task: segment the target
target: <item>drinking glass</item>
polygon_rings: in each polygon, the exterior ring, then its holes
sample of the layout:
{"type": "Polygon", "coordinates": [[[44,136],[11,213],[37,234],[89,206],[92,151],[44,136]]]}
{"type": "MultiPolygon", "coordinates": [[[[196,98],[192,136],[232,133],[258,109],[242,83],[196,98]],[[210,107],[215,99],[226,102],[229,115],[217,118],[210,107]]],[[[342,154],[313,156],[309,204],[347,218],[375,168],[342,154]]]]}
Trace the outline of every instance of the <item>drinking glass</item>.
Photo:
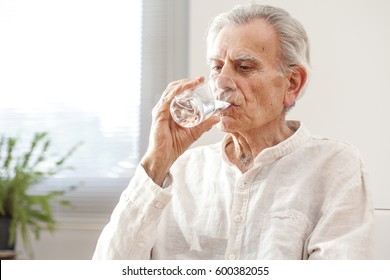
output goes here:
{"type": "Polygon", "coordinates": [[[229,107],[234,101],[237,95],[237,88],[235,82],[227,76],[221,75],[213,76],[206,82],[193,89],[184,91],[176,96],[172,101],[170,107],[171,115],[175,122],[184,127],[194,127],[207,119],[214,114],[229,107]]]}

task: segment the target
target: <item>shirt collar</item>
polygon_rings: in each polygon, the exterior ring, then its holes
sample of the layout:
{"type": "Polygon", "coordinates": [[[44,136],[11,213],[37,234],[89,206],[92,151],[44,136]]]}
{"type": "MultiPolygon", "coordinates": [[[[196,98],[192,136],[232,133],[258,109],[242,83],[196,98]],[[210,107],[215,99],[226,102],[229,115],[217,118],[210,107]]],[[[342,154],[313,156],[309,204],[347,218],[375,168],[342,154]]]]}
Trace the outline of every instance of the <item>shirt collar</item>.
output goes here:
{"type": "MultiPolygon", "coordinates": [[[[289,154],[298,148],[310,138],[310,133],[302,123],[298,121],[286,121],[289,128],[295,131],[293,135],[276,145],[265,149],[259,153],[259,155],[255,158],[254,167],[263,162],[273,161],[289,154]]],[[[225,147],[228,140],[227,134],[222,142],[222,157],[225,162],[231,165],[226,154],[225,147]]]]}

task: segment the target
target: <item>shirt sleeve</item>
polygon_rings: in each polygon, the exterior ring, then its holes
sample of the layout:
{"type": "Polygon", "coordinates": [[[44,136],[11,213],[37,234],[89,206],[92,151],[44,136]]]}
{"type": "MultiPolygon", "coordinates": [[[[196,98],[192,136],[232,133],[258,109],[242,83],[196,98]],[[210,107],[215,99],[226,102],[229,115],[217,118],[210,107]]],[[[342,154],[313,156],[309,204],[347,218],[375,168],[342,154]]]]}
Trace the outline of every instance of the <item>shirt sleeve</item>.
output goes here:
{"type": "MultiPolygon", "coordinates": [[[[161,215],[164,209],[169,203],[171,199],[171,195],[166,185],[162,188],[154,183],[148,176],[140,164],[136,170],[135,174],[128,186],[121,195],[120,199],[113,212],[110,221],[104,228],[99,238],[93,257],[93,259],[149,259],[152,248],[155,243],[157,235],[157,227],[161,218],[161,215]]],[[[164,184],[170,184],[172,180],[166,180],[164,184]]]]}
{"type": "Polygon", "coordinates": [[[366,173],[362,167],[360,175],[349,181],[340,182],[340,192],[330,198],[330,203],[323,210],[322,215],[308,240],[307,252],[309,259],[347,259],[351,260],[362,259],[372,259],[374,248],[374,210],[373,203],[370,191],[367,185],[366,173]],[[346,184],[345,189],[341,185],[342,183],[346,184]]]}

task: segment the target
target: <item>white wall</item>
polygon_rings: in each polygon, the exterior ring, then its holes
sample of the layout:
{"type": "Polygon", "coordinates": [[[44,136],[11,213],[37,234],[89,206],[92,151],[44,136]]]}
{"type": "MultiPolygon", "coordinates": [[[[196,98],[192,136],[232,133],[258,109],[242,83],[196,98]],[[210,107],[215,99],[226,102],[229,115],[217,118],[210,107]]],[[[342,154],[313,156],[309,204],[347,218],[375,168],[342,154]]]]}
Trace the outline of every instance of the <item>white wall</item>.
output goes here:
{"type": "MultiPolygon", "coordinates": [[[[256,2],[278,6],[287,10],[305,26],[311,42],[312,76],[305,95],[297,104],[288,117],[301,120],[313,133],[349,142],[360,150],[366,163],[374,196],[375,208],[384,210],[376,211],[377,233],[377,258],[390,259],[390,245],[387,236],[390,231],[390,177],[387,170],[390,166],[387,162],[390,155],[390,129],[388,111],[390,100],[390,69],[390,16],[390,1],[382,0],[330,0],[326,1],[296,0],[252,1],[224,0],[213,1],[205,0],[191,0],[190,44],[190,76],[194,77],[203,74],[207,75],[206,52],[204,43],[205,31],[212,17],[222,12],[230,10],[236,4],[256,2]]],[[[201,138],[197,145],[215,142],[221,139],[222,134],[214,129],[201,138]]]]}

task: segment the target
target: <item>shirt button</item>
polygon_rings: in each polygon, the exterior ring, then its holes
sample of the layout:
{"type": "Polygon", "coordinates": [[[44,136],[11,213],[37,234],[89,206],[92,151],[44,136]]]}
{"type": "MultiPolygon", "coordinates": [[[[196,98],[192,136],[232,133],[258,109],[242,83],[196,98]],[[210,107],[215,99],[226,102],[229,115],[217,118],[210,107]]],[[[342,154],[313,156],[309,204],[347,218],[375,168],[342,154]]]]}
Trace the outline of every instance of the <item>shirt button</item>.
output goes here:
{"type": "Polygon", "coordinates": [[[236,258],[235,254],[231,254],[228,256],[229,260],[235,260],[236,258]]]}
{"type": "Polygon", "coordinates": [[[154,206],[159,209],[163,208],[164,204],[162,202],[158,201],[156,201],[155,203],[154,201],[154,206]]]}
{"type": "Polygon", "coordinates": [[[246,187],[246,183],[243,183],[239,185],[240,190],[241,189],[244,189],[246,187]]]}
{"type": "Polygon", "coordinates": [[[242,217],[240,215],[236,215],[234,218],[234,221],[237,222],[237,223],[242,221],[242,217]]]}
{"type": "Polygon", "coordinates": [[[142,248],[143,247],[145,246],[145,243],[141,241],[141,242],[138,243],[138,247],[142,248]]]}

